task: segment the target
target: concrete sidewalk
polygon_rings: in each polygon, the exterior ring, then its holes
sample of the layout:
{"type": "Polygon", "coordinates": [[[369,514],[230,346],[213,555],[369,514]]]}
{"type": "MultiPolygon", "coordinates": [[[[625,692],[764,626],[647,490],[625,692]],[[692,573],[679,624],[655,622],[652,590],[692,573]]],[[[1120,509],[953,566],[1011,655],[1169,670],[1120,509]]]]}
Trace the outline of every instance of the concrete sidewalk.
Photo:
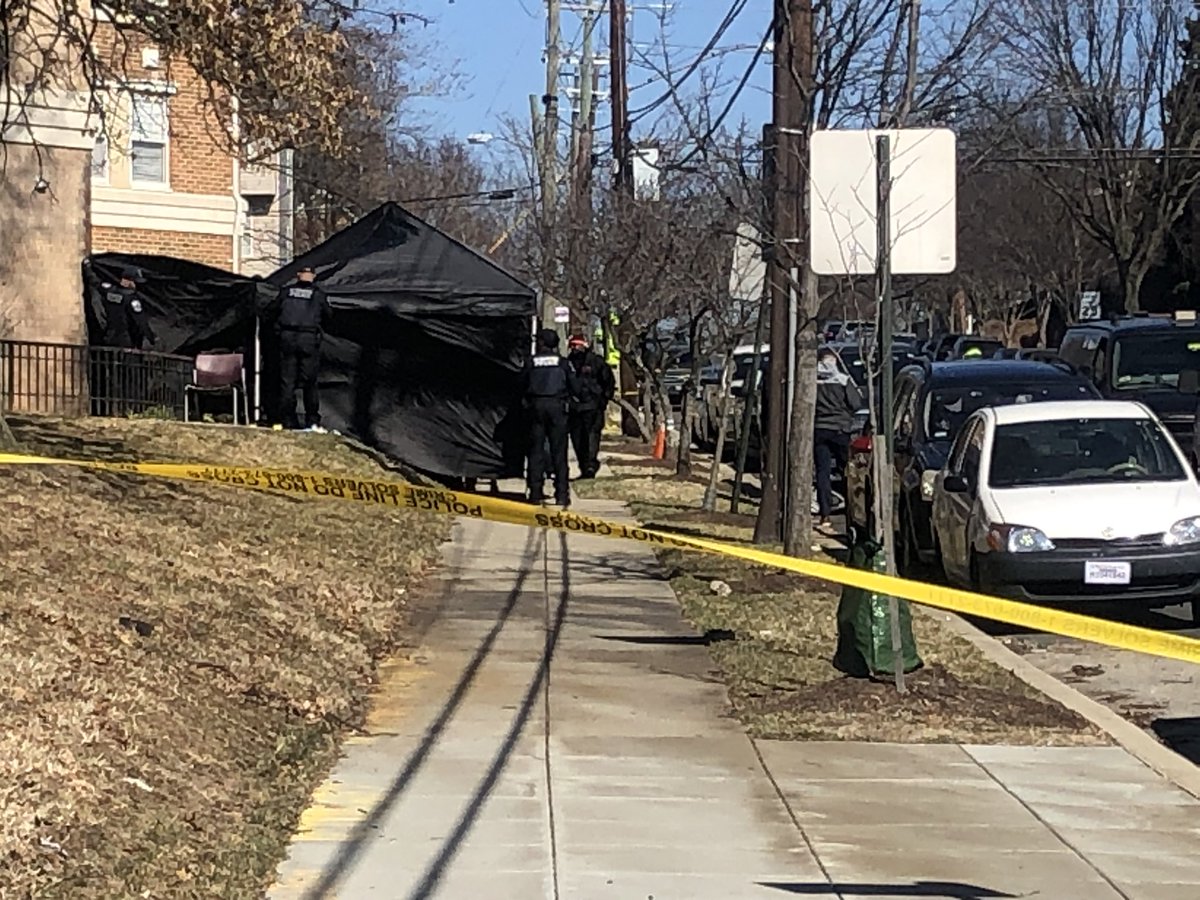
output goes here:
{"type": "MultiPolygon", "coordinates": [[[[442,608],[416,663],[389,669],[366,735],[350,740],[344,757],[305,815],[270,898],[593,898],[680,900],[769,897],[978,898],[1037,896],[1049,900],[1194,900],[1200,896],[1200,804],[1117,748],[1072,749],[752,742],[728,715],[726,694],[649,550],[634,545],[470,521],[460,524],[446,554],[442,608]]],[[[587,513],[621,517],[614,505],[586,503],[587,513]]]]}

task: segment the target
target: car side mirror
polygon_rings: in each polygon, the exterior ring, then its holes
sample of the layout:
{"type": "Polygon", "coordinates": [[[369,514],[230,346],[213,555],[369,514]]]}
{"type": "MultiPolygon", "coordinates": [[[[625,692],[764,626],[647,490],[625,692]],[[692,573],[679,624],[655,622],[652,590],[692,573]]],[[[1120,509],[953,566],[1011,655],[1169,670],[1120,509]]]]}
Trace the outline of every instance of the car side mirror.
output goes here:
{"type": "Polygon", "coordinates": [[[950,493],[961,494],[968,493],[970,489],[967,479],[962,474],[947,474],[943,480],[943,487],[946,492],[950,493]]]}
{"type": "Polygon", "coordinates": [[[1200,394],[1200,370],[1185,369],[1179,373],[1178,390],[1180,393],[1192,395],[1200,394]]]}
{"type": "Polygon", "coordinates": [[[1093,373],[1092,366],[1085,364],[1079,366],[1078,369],[1079,374],[1090,378],[1093,373]]]}

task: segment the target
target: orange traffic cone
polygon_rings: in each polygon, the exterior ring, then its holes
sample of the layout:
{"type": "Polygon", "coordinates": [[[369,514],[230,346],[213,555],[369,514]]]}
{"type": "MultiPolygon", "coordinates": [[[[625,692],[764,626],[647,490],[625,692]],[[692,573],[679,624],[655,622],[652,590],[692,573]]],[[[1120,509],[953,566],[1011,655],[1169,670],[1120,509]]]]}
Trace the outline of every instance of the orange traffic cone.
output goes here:
{"type": "Polygon", "coordinates": [[[653,458],[657,460],[664,459],[666,454],[666,431],[665,426],[660,425],[656,433],[653,449],[653,458]]]}

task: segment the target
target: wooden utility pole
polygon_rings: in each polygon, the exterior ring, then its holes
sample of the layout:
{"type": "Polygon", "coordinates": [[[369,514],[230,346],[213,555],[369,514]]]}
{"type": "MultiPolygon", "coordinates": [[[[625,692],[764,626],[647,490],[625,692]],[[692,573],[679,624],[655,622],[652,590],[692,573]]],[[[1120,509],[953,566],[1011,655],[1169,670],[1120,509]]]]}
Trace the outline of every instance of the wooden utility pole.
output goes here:
{"type": "Polygon", "coordinates": [[[586,315],[579,319],[580,311],[588,309],[585,294],[588,288],[585,268],[581,270],[580,263],[585,258],[586,243],[592,222],[592,163],[596,77],[593,43],[596,10],[589,8],[584,11],[583,37],[578,79],[578,103],[573,110],[571,149],[570,257],[567,262],[567,268],[570,273],[568,299],[572,308],[573,328],[586,330],[586,315]]]}
{"type": "Polygon", "coordinates": [[[611,89],[614,169],[613,186],[618,193],[632,194],[633,186],[630,165],[626,37],[627,12],[625,0],[610,0],[610,41],[611,89]]]}
{"type": "MultiPolygon", "coordinates": [[[[618,201],[633,195],[633,183],[630,168],[630,126],[628,117],[627,50],[627,8],[625,0],[609,0],[610,22],[610,79],[612,114],[612,136],[614,166],[612,187],[618,201]]],[[[624,357],[617,373],[619,391],[624,399],[636,394],[638,389],[637,378],[632,365],[624,357]]],[[[637,430],[627,413],[622,416],[622,431],[627,434],[636,434],[637,430]]],[[[618,326],[619,331],[629,327],[623,324],[618,326]]]]}
{"type": "Polygon", "coordinates": [[[538,156],[542,204],[542,219],[541,224],[543,252],[541,327],[555,329],[559,334],[561,343],[566,343],[566,324],[555,322],[555,308],[558,304],[554,289],[559,276],[558,235],[554,232],[557,207],[559,114],[558,107],[558,94],[560,67],[561,19],[561,0],[547,0],[546,82],[542,102],[544,112],[542,126],[540,152],[538,156]]]}
{"type": "Polygon", "coordinates": [[[799,202],[803,194],[802,173],[799,156],[808,143],[797,139],[807,132],[808,125],[798,79],[797,53],[811,61],[812,50],[812,0],[775,0],[773,18],[773,120],[775,175],[772,186],[772,251],[766,271],[770,294],[770,336],[771,354],[762,397],[766,421],[765,458],[762,468],[762,498],[754,536],[756,543],[773,543],[781,540],[784,504],[787,493],[788,452],[786,437],[791,412],[787,407],[790,348],[788,335],[791,271],[799,237],[799,202]]]}
{"type": "Polygon", "coordinates": [[[818,280],[812,269],[809,251],[810,210],[807,186],[810,166],[814,87],[814,21],[812,0],[793,0],[789,4],[793,54],[790,61],[789,72],[795,94],[790,123],[789,172],[792,189],[788,196],[795,240],[790,257],[793,273],[795,328],[790,339],[794,360],[788,374],[794,384],[788,416],[790,420],[784,510],[783,539],[785,553],[801,556],[809,551],[812,535],[812,490],[814,467],[814,415],[816,399],[816,357],[820,341],[817,329],[819,307],[818,280]]]}

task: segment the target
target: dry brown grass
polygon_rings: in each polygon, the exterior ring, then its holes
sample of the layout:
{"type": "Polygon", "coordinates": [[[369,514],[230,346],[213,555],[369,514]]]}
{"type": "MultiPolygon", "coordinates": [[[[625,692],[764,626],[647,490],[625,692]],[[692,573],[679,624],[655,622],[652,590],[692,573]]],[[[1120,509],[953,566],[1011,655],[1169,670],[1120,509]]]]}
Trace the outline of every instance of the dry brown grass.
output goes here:
{"type": "MultiPolygon", "coordinates": [[[[934,613],[913,606],[914,629],[925,669],[908,677],[909,693],[900,697],[892,684],[845,677],[831,665],[837,637],[838,586],[779,570],[775,572],[734,559],[674,550],[659,552],[687,618],[710,638],[710,651],[728,686],[735,713],[755,736],[788,739],[1045,744],[1103,743],[1108,741],[1082,718],[1039,693],[985,657],[976,647],[944,626],[934,613]],[[723,598],[709,588],[714,580],[726,581],[733,593],[723,598]]],[[[753,515],[708,514],[697,509],[704,488],[609,458],[614,477],[584,486],[585,495],[624,500],[642,523],[741,543],[750,541],[754,523],[753,515]]],[[[718,509],[728,509],[727,492],[718,509]]]]}
{"type": "MultiPolygon", "coordinates": [[[[332,761],[341,736],[361,719],[378,660],[403,640],[412,595],[431,566],[449,523],[399,510],[384,512],[208,486],[58,468],[6,470],[0,509],[0,836],[0,897],[256,897],[268,880],[312,788],[332,761]]],[[[12,423],[27,451],[115,459],[152,459],[300,467],[379,476],[379,466],[331,437],[160,423],[91,421],[12,423]]]]}

